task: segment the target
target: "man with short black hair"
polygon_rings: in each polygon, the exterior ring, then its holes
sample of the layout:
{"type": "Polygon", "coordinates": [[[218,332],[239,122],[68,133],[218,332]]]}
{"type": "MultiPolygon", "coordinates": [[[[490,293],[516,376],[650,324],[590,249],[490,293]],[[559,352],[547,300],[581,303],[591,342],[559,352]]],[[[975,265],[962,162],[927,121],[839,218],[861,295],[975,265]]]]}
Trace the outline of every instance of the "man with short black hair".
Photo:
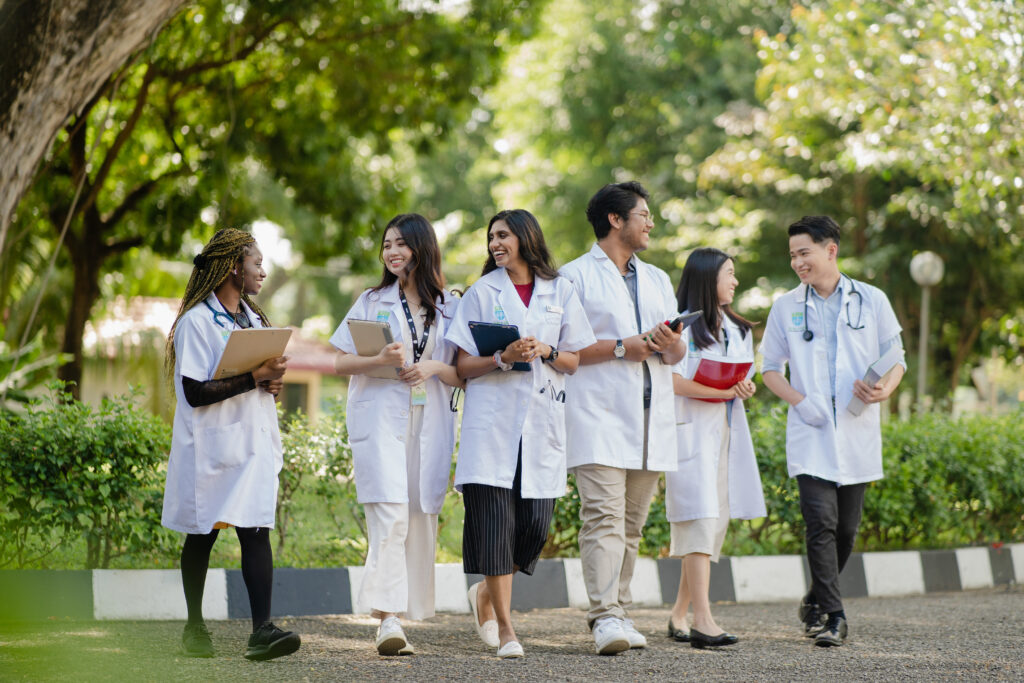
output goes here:
{"type": "Polygon", "coordinates": [[[607,184],[591,198],[586,212],[598,241],[589,252],[561,268],[561,274],[573,282],[598,341],[579,352],[580,368],[568,379],[566,409],[568,467],[574,475],[581,502],[579,541],[584,579],[590,602],[588,617],[598,654],[614,654],[627,649],[647,646],[645,637],[636,630],[626,611],[632,606],[630,587],[640,539],[660,473],[677,467],[674,402],[671,369],[686,353],[680,335],[662,322],[674,317],[676,305],[673,288],[665,272],[638,259],[637,253],[647,248],[653,221],[646,191],[638,182],[607,184]]]}
{"type": "Polygon", "coordinates": [[[853,550],[867,483],[883,478],[879,403],[887,399],[898,386],[906,367],[902,354],[901,329],[886,295],[880,289],[842,274],[837,265],[841,229],[829,216],[805,216],[788,228],[791,265],[802,284],[779,298],[772,306],[761,345],[763,381],[770,390],[790,404],[787,421],[787,459],[789,476],[797,478],[802,516],[806,525],[806,545],[812,583],[798,610],[805,634],[821,646],[841,646],[849,632],[839,590],[839,575],[853,550]],[[899,360],[892,373],[870,386],[861,380],[868,368],[896,346],[899,360]],[[847,409],[854,397],[867,406],[858,415],[847,409]],[[783,374],[789,362],[789,379],[783,374]]]}

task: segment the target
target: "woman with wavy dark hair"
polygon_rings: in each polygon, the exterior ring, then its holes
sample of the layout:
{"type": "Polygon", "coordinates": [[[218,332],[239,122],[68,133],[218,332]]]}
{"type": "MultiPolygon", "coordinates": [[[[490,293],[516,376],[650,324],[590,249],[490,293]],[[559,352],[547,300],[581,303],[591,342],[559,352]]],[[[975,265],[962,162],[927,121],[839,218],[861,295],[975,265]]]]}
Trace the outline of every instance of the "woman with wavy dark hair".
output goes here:
{"type": "Polygon", "coordinates": [[[482,574],[486,579],[470,587],[469,598],[476,630],[486,645],[497,648],[498,658],[522,657],[524,652],[511,623],[510,604],[514,572],[531,575],[548,535],[555,499],[566,492],[565,419],[566,377],[578,368],[578,350],[596,342],[572,284],[555,271],[537,219],[525,209],[496,213],[487,228],[488,256],[482,276],[464,295],[447,337],[458,346],[457,372],[468,381],[455,483],[464,500],[463,563],[466,574],[482,574]],[[481,356],[469,326],[473,321],[515,325],[521,337],[492,355],[481,356]],[[514,364],[525,370],[512,372],[514,364]]]}
{"type": "Polygon", "coordinates": [[[413,650],[401,626],[400,614],[417,621],[434,615],[434,560],[436,552],[437,522],[447,488],[455,436],[455,414],[450,408],[451,387],[462,385],[452,364],[454,349],[443,337],[459,301],[444,289],[439,246],[432,225],[425,217],[412,213],[395,216],[383,231],[380,252],[384,270],[379,284],[361,294],[329,341],[338,349],[335,364],[338,374],[351,376],[348,392],[347,423],[353,458],[358,501],[364,505],[369,547],[358,601],[381,621],[374,641],[380,655],[412,654],[413,650]],[[388,323],[394,341],[374,356],[359,356],[348,322],[352,320],[374,320],[388,323]]]}
{"type": "Polygon", "coordinates": [[[259,292],[266,274],[262,266],[262,254],[251,233],[229,228],[218,231],[193,260],[194,266],[167,343],[166,369],[172,374],[177,401],[163,507],[162,525],[186,533],[180,563],[188,616],[182,639],[182,654],[193,657],[213,657],[214,649],[202,615],[202,602],[210,553],[221,529],[233,527],[240,542],[242,573],[249,597],[253,628],[244,657],[254,660],[267,660],[294,652],[300,645],[299,635],[279,629],[270,622],[273,564],[269,530],[274,527],[278,478],[283,462],[275,399],[281,388],[287,358],[270,359],[251,372],[224,379],[212,379],[231,330],[270,326],[267,317],[251,298],[259,292]]]}
{"type": "Polygon", "coordinates": [[[718,249],[700,248],[693,251],[686,262],[676,296],[679,311],[703,311],[703,315],[683,333],[689,347],[685,358],[673,368],[673,382],[676,399],[678,470],[666,473],[666,516],[671,526],[670,556],[683,558],[678,593],[669,621],[669,636],[698,648],[736,644],[739,638],[720,629],[711,614],[709,602],[710,561],[718,561],[730,518],[752,519],[766,514],[759,473],[742,401],[754,395],[753,364],[744,378],[721,390],[697,382],[698,368],[704,359],[725,364],[753,362],[752,323],[734,312],[731,306],[738,283],[732,258],[718,249]],[[694,616],[692,628],[687,628],[687,610],[692,603],[694,616]]]}

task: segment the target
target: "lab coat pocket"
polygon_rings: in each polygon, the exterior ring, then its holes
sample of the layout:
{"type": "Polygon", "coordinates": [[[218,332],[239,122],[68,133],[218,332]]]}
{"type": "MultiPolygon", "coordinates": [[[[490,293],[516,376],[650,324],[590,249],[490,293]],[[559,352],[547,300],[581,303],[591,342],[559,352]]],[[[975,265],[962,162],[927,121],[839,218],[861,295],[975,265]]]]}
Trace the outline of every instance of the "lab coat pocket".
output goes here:
{"type": "Polygon", "coordinates": [[[561,453],[565,451],[566,437],[565,404],[559,400],[548,401],[548,409],[550,412],[550,419],[548,431],[548,446],[555,452],[561,453]]]}
{"type": "Polygon", "coordinates": [[[678,462],[681,463],[691,460],[697,455],[697,449],[694,443],[694,423],[689,421],[683,423],[677,422],[676,427],[678,458],[678,462]]]}
{"type": "Polygon", "coordinates": [[[225,425],[200,430],[198,434],[197,453],[201,455],[208,473],[213,473],[233,469],[245,463],[251,454],[250,439],[246,439],[241,422],[236,422],[225,425]]]}
{"type": "Polygon", "coordinates": [[[350,444],[364,441],[368,439],[373,428],[373,400],[364,400],[349,403],[347,410],[346,421],[350,444]]]}

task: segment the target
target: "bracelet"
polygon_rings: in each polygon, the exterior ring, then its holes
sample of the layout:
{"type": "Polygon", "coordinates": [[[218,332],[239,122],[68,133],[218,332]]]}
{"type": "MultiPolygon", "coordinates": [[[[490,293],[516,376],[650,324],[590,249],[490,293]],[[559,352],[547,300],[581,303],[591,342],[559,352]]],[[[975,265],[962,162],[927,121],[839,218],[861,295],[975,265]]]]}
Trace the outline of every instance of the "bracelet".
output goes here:
{"type": "Polygon", "coordinates": [[[501,351],[497,351],[493,354],[492,359],[497,367],[503,371],[508,371],[512,369],[512,364],[506,363],[501,359],[501,351]]]}

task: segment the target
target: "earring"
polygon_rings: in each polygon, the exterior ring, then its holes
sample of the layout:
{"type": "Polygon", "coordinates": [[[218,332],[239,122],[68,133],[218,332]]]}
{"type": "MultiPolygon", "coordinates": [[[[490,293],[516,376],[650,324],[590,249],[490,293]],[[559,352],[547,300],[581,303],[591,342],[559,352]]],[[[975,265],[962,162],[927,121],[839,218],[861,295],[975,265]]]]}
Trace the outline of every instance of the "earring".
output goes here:
{"type": "Polygon", "coordinates": [[[233,269],[233,274],[236,275],[237,275],[237,269],[235,269],[234,271],[233,269]]]}

